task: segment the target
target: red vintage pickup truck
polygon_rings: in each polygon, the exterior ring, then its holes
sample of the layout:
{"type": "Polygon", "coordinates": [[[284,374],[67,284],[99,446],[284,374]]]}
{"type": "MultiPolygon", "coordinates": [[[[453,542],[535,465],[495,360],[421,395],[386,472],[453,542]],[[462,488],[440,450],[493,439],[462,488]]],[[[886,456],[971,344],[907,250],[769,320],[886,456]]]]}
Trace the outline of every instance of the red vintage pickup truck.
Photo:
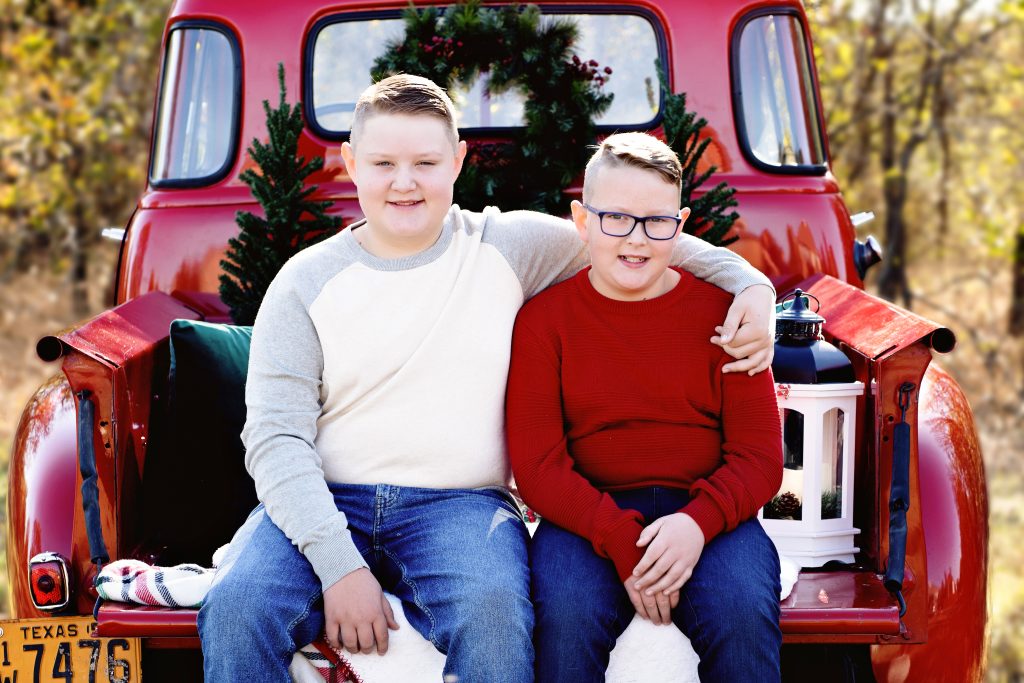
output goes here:
{"type": "MultiPolygon", "coordinates": [[[[387,41],[401,35],[404,0],[176,0],[166,25],[147,186],[123,234],[116,283],[116,307],[38,344],[40,357],[61,363],[60,374],[39,389],[24,411],[14,442],[9,476],[8,559],[14,619],[0,625],[0,681],[202,680],[194,611],[103,603],[94,614],[96,560],[136,557],[158,565],[189,561],[208,566],[213,549],[228,540],[256,498],[238,455],[237,434],[217,434],[169,415],[169,326],[174,319],[225,322],[228,312],[216,294],[227,240],[236,234],[235,212],[257,208],[239,173],[252,166],[245,141],[267,137],[261,101],[277,101],[277,64],[285,64],[290,100],[302,100],[306,127],[299,142],[300,154],[325,157],[324,167],[311,178],[346,226],[360,217],[355,191],[339,157],[356,97],[370,81],[370,68],[387,41]]],[[[781,296],[798,286],[821,301],[825,336],[846,354],[867,390],[859,399],[853,451],[855,559],[838,567],[805,568],[781,608],[786,680],[975,681],[983,679],[986,656],[987,490],[971,409],[956,382],[932,361],[933,351],[946,352],[956,343],[952,332],[863,292],[864,271],[877,259],[875,246],[860,242],[832,171],[807,18],[797,0],[668,1],[553,0],[539,4],[543,14],[571,18],[580,27],[580,55],[615,69],[605,88],[614,104],[596,121],[599,136],[617,130],[659,130],[663,114],[656,61],[665,66],[671,92],[687,92],[689,107],[708,119],[703,166],[735,188],[739,207],[732,248],[769,276],[781,296]],[[883,584],[890,551],[890,495],[897,426],[909,425],[909,494],[902,593],[899,597],[883,584]],[[901,386],[913,385],[901,408],[901,386]]],[[[505,139],[522,126],[521,107],[513,99],[496,101],[480,86],[459,94],[462,134],[471,144],[505,139]]]]}

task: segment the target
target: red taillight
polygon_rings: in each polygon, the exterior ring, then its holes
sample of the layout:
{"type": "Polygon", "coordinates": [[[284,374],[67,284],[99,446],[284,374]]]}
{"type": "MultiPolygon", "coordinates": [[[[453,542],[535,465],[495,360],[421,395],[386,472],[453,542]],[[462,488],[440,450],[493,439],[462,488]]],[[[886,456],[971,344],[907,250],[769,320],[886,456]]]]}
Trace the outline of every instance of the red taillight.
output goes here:
{"type": "Polygon", "coordinates": [[[51,552],[47,552],[36,555],[29,560],[29,580],[32,598],[36,607],[42,610],[54,610],[62,608],[68,604],[70,597],[70,586],[69,575],[66,561],[61,555],[51,552]]]}

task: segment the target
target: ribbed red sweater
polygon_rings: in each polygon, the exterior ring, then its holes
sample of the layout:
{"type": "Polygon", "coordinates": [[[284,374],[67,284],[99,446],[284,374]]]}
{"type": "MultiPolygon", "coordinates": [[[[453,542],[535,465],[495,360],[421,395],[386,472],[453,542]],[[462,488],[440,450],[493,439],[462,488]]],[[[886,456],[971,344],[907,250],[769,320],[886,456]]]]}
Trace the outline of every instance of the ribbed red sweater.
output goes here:
{"type": "Polygon", "coordinates": [[[624,302],[603,297],[590,284],[588,270],[537,295],[522,308],[516,321],[507,396],[507,440],[517,486],[524,501],[546,519],[590,540],[599,555],[610,558],[624,581],[644,554],[636,544],[643,527],[639,512],[620,509],[606,492],[650,486],[667,486],[690,489],[691,501],[681,510],[698,522],[706,541],[752,517],[780,488],[782,469],[780,420],[770,370],[750,377],[743,373],[721,374],[721,367],[732,359],[709,340],[724,319],[733,296],[680,270],[680,284],[663,296],[640,302],[624,302]]]}

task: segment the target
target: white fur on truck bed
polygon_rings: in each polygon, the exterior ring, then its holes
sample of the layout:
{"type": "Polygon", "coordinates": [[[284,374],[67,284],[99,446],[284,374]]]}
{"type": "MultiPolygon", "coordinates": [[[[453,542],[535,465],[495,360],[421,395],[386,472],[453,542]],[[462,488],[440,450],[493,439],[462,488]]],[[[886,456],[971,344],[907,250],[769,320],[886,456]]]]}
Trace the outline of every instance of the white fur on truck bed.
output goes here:
{"type": "MultiPolygon", "coordinates": [[[[606,679],[607,683],[672,683],[697,682],[697,665],[699,661],[688,640],[674,625],[658,626],[637,616],[619,639],[612,653],[606,679]]],[[[401,628],[390,633],[389,652],[386,656],[341,653],[364,683],[441,683],[445,657],[414,629],[406,619],[399,600],[391,595],[387,595],[401,628]]],[[[324,683],[324,676],[300,653],[295,656],[290,670],[295,683],[324,683]]]]}
{"type": "MultiPolygon", "coordinates": [[[[607,683],[665,683],[696,682],[698,658],[686,637],[673,625],[658,626],[635,616],[633,621],[618,640],[612,652],[606,678],[607,683]]],[[[137,604],[162,605],[174,607],[198,607],[212,583],[214,571],[193,565],[181,565],[174,567],[155,567],[136,560],[120,560],[104,566],[97,578],[97,590],[104,599],[137,604]]],[[[445,658],[408,623],[399,599],[387,594],[401,628],[390,633],[389,651],[386,656],[340,653],[363,683],[437,683],[441,681],[445,658]]],[[[295,655],[290,670],[296,683],[325,683],[325,677],[301,651],[295,655]]],[[[781,600],[788,596],[797,579],[799,568],[791,559],[781,558],[781,600]]],[[[302,649],[322,661],[324,657],[311,645],[302,649]]]]}
{"type": "MultiPolygon", "coordinates": [[[[612,652],[605,683],[698,683],[697,668],[699,660],[688,639],[673,625],[658,626],[636,616],[618,640],[612,652]]],[[[366,683],[437,683],[441,682],[445,658],[406,621],[400,600],[387,594],[401,628],[390,633],[387,656],[342,653],[354,672],[366,683]]],[[[324,678],[300,652],[295,657],[290,669],[295,683],[324,683],[324,678]]],[[[793,561],[783,557],[781,561],[781,600],[788,596],[797,579],[799,568],[793,561]]]]}

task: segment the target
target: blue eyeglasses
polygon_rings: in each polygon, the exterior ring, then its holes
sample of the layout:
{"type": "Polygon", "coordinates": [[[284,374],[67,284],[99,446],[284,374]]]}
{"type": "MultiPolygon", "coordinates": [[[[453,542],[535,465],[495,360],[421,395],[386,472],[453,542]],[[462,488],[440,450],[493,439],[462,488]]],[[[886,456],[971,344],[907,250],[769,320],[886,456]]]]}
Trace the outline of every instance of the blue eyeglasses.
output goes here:
{"type": "Polygon", "coordinates": [[[617,211],[600,211],[586,204],[581,204],[589,211],[598,216],[601,231],[608,236],[617,237],[625,237],[632,233],[638,223],[642,225],[642,229],[648,238],[652,240],[666,240],[673,239],[682,220],[677,216],[660,216],[660,215],[640,217],[617,211]]]}

